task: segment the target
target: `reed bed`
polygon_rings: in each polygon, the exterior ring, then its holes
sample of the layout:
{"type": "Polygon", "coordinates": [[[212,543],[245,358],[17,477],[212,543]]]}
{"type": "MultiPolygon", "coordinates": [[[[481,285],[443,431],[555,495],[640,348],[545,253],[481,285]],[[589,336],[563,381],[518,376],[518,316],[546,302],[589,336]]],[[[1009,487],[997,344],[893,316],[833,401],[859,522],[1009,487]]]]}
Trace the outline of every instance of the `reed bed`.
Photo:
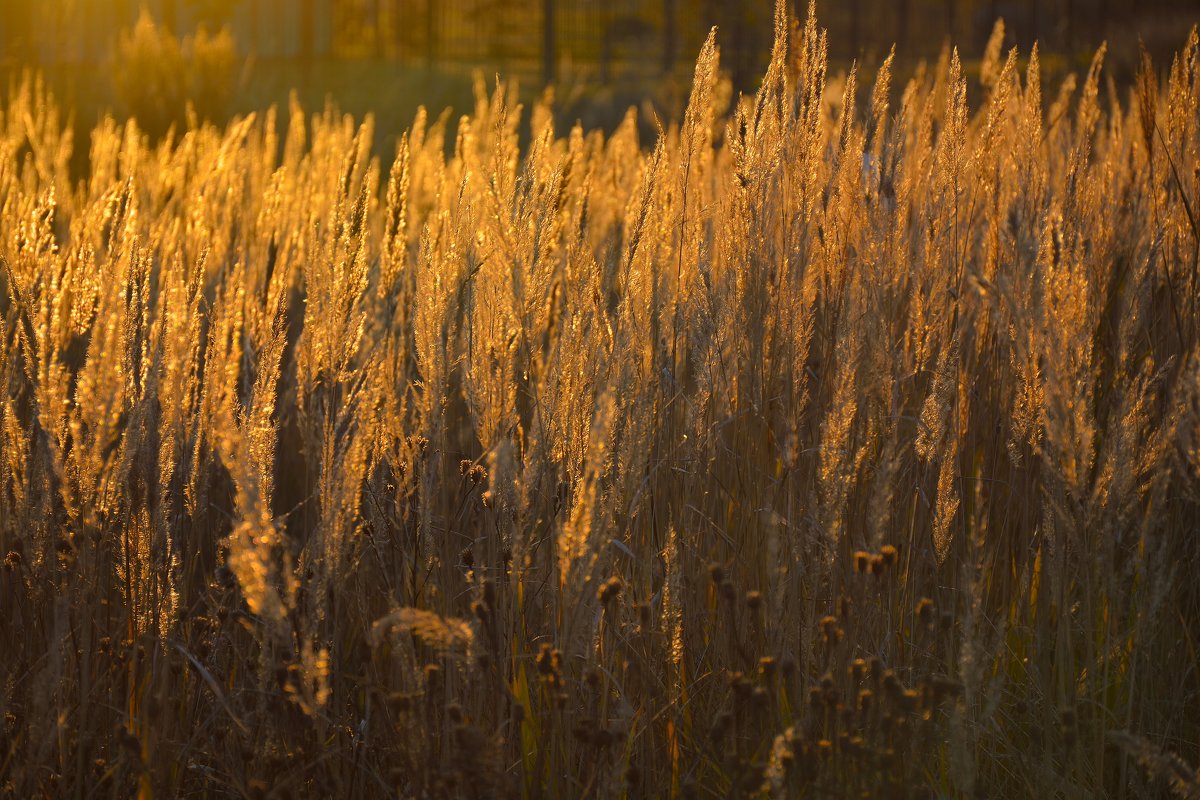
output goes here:
{"type": "Polygon", "coordinates": [[[971,91],[953,49],[894,92],[886,63],[869,86],[827,73],[826,38],[814,18],[788,20],[781,2],[770,66],[755,97],[732,97],[712,37],[699,55],[686,116],[643,143],[633,110],[615,133],[556,128],[550,95],[530,109],[527,147],[511,86],[485,87],[448,142],[449,117],[418,115],[392,160],[371,153],[372,121],[294,107],[236,120],[223,129],[196,121],[158,141],[108,118],[81,144],[35,78],[9,91],[0,114],[0,795],[20,797],[699,797],[1200,797],[1200,513],[1200,40],[1193,29],[1169,69],[1148,62],[1128,92],[1105,78],[1102,47],[1087,74],[1043,90],[1036,53],[1004,52],[999,25],[971,91]],[[89,174],[73,182],[67,167],[74,147],[90,148],[89,174]]]}

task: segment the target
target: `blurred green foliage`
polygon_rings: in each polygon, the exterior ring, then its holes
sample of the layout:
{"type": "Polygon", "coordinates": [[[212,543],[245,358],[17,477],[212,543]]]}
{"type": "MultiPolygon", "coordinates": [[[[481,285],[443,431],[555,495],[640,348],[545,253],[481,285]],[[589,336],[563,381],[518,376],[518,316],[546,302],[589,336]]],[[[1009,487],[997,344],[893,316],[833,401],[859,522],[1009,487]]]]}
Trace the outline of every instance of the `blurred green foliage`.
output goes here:
{"type": "Polygon", "coordinates": [[[212,35],[203,26],[181,40],[156,22],[143,10],[132,30],[121,32],[115,50],[112,68],[114,92],[121,108],[136,119],[149,134],[161,136],[173,125],[185,122],[185,110],[190,106],[199,118],[220,121],[228,114],[230,101],[236,87],[237,68],[239,61],[233,37],[227,27],[212,35]]]}
{"type": "Polygon", "coordinates": [[[215,28],[231,19],[238,6],[242,4],[242,0],[184,0],[194,18],[200,23],[209,25],[215,28]]]}

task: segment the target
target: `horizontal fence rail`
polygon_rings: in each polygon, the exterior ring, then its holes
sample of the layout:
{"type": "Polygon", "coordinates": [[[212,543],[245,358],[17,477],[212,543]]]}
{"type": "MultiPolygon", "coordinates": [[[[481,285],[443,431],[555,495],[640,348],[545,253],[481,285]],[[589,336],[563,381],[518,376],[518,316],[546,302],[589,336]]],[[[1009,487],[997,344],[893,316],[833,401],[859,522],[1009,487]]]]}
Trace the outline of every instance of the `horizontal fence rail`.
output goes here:
{"type": "MultiPolygon", "coordinates": [[[[143,7],[167,28],[184,35],[202,25],[229,25],[243,54],[265,59],[392,59],[440,66],[487,65],[503,73],[552,80],[562,64],[586,68],[605,81],[630,73],[644,78],[687,67],[711,25],[720,26],[723,64],[737,77],[757,74],[770,43],[772,3],[719,0],[41,0],[0,0],[0,63],[62,64],[103,62],[110,59],[120,31],[132,25],[143,7]]],[[[904,56],[930,56],[949,39],[968,51],[980,51],[997,16],[1005,18],[1011,38],[1026,47],[1036,39],[1058,50],[1097,43],[1121,18],[1150,18],[1196,8],[1187,0],[1144,0],[1136,5],[1119,0],[844,0],[817,4],[822,24],[829,28],[832,58],[883,57],[894,42],[904,56]]],[[[792,0],[800,17],[806,13],[807,0],[792,0]]]]}

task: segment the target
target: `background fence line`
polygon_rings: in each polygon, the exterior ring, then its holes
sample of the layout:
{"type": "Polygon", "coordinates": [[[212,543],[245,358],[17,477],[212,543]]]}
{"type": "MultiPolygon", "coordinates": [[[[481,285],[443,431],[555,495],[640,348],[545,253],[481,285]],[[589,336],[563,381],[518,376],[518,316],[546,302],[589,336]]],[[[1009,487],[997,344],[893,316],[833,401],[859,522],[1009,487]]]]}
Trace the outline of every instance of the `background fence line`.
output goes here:
{"type": "MultiPolygon", "coordinates": [[[[393,59],[444,67],[489,63],[508,73],[551,80],[562,62],[594,68],[604,80],[622,69],[664,74],[690,63],[709,27],[720,25],[723,62],[737,78],[756,74],[770,37],[772,3],[717,0],[40,0],[0,0],[0,63],[85,64],[107,61],[120,31],[132,24],[143,7],[167,27],[183,35],[203,24],[229,24],[243,53],[262,59],[393,59]]],[[[1120,26],[1122,19],[1196,9],[1191,0],[1144,0],[1136,4],[1115,0],[847,0],[817,4],[822,25],[828,27],[833,58],[882,57],[894,41],[904,57],[934,55],[947,38],[968,53],[982,48],[995,17],[1004,17],[1012,38],[1026,48],[1036,39],[1055,50],[1095,45],[1104,35],[1100,20],[1120,26]]],[[[804,15],[808,0],[793,0],[798,14],[804,15]]]]}

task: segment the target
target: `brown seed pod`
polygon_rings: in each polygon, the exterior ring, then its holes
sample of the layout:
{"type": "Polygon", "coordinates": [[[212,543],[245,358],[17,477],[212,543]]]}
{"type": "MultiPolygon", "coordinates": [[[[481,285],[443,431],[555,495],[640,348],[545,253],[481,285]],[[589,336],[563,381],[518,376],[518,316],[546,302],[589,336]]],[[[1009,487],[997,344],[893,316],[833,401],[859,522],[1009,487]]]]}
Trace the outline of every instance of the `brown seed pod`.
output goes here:
{"type": "Polygon", "coordinates": [[[623,583],[619,577],[614,576],[603,583],[598,592],[598,598],[601,604],[606,605],[618,598],[623,588],[623,583]]]}
{"type": "Polygon", "coordinates": [[[411,699],[408,695],[398,692],[393,692],[388,695],[386,700],[388,708],[394,713],[399,714],[406,713],[411,707],[411,699]]]}
{"type": "Polygon", "coordinates": [[[753,688],[752,683],[740,672],[733,672],[729,674],[730,686],[736,697],[741,701],[745,701],[749,696],[753,688]]]}
{"type": "Polygon", "coordinates": [[[481,465],[476,464],[470,468],[467,474],[470,481],[473,486],[477,486],[482,484],[486,481],[488,473],[485,468],[481,465]]]}
{"type": "Polygon", "coordinates": [[[833,645],[838,643],[841,639],[844,633],[838,625],[838,619],[830,614],[821,619],[819,624],[824,642],[828,645],[833,645]]]}
{"type": "Polygon", "coordinates": [[[722,597],[729,602],[733,602],[736,596],[736,591],[731,581],[725,579],[719,586],[722,597]]]}
{"type": "Polygon", "coordinates": [[[916,606],[916,614],[921,623],[928,627],[932,626],[934,621],[935,609],[933,601],[927,597],[923,597],[918,602],[916,606]]]}
{"type": "Polygon", "coordinates": [[[472,601],[471,609],[475,617],[482,622],[486,622],[488,619],[490,614],[490,610],[486,604],[480,600],[472,601]]]}
{"type": "Polygon", "coordinates": [[[441,668],[436,664],[430,663],[425,665],[424,670],[424,674],[427,687],[430,692],[435,691],[441,687],[442,677],[441,668]]]}

